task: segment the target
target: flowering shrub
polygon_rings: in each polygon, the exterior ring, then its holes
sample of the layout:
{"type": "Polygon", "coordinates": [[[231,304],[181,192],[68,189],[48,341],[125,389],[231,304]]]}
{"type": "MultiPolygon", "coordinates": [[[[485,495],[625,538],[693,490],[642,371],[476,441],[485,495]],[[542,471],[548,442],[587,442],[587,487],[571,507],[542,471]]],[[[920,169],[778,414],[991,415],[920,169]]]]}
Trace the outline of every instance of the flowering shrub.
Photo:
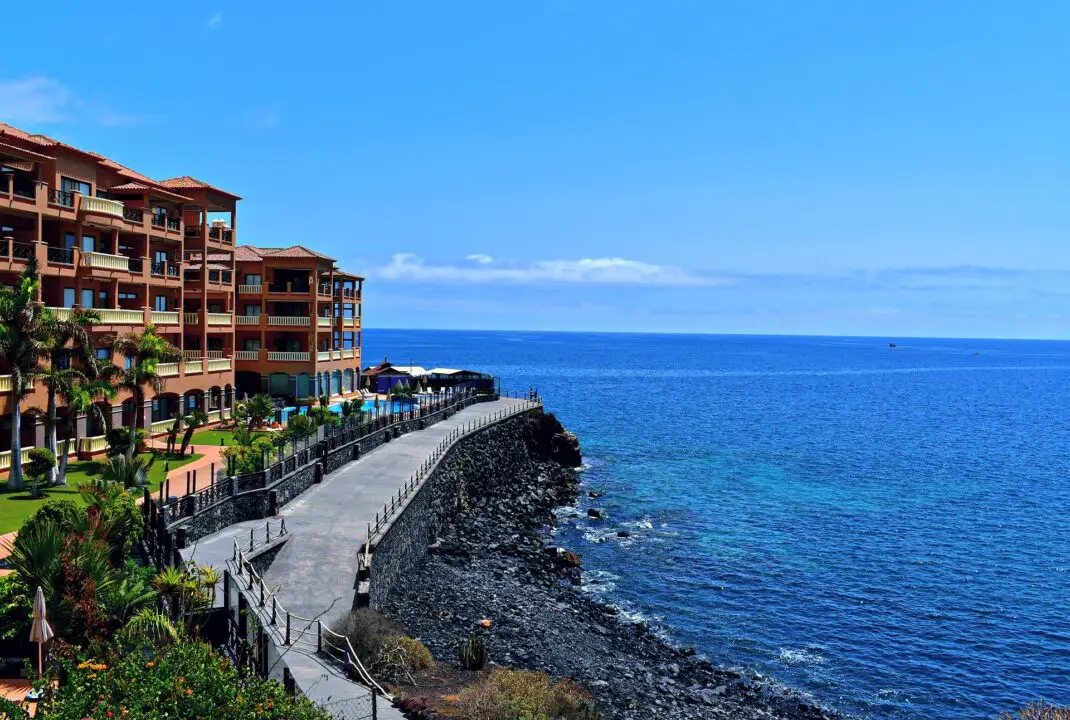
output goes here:
{"type": "Polygon", "coordinates": [[[104,657],[63,662],[68,677],[53,695],[40,705],[36,717],[51,720],[147,720],[159,718],[243,718],[269,720],[329,720],[329,715],[306,699],[288,695],[280,683],[241,676],[233,666],[204,643],[186,637],[183,642],[144,652],[111,646],[104,657]]]}

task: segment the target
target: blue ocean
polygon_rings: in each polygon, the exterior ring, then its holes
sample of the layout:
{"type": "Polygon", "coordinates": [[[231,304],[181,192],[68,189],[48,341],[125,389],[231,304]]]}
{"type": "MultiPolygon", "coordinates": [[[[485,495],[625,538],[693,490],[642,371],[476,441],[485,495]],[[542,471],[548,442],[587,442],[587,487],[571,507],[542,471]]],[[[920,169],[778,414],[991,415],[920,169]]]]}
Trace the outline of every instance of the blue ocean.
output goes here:
{"type": "Polygon", "coordinates": [[[387,357],[399,364],[462,367],[493,372],[514,391],[537,387],[551,410],[580,437],[586,462],[585,487],[605,494],[578,507],[600,507],[607,517],[601,522],[563,516],[557,539],[583,556],[587,591],[660,624],[675,642],[692,645],[718,663],[751,667],[840,711],[863,718],[990,718],[1035,699],[1070,703],[1070,343],[1033,341],[368,330],[364,337],[366,366],[387,357]]]}

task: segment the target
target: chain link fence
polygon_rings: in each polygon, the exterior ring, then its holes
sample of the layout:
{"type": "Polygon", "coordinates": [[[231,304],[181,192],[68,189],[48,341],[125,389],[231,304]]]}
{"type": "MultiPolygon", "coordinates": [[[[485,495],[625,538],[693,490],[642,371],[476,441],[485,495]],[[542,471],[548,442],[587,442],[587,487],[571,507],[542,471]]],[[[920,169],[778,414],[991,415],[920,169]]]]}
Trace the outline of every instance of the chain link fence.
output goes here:
{"type": "Polygon", "coordinates": [[[364,697],[356,697],[322,703],[318,705],[325,710],[336,720],[377,720],[377,697],[370,693],[364,697]]]}

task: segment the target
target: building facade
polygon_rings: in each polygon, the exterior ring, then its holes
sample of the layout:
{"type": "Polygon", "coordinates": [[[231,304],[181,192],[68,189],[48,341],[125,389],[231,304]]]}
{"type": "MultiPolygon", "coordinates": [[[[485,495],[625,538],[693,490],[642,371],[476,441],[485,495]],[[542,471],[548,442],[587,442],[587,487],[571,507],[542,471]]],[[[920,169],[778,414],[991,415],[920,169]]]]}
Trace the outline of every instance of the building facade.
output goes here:
{"type": "MultiPolygon", "coordinates": [[[[102,320],[92,329],[97,357],[122,365],[124,358],[113,355],[106,338],[155,326],[159,333],[182,351],[183,361],[159,367],[166,384],[163,392],[135,408],[133,398],[125,396],[99,404],[113,427],[128,425],[135,412],[141,413],[142,426],[162,434],[176,413],[201,408],[216,422],[232,409],[236,394],[236,362],[245,373],[258,373],[267,380],[246,383],[248,392],[283,388],[272,373],[291,375],[314,388],[344,391],[347,370],[360,367],[360,278],[334,268],[334,261],[302,248],[307,255],[264,260],[267,250],[237,247],[237,195],[188,176],[156,181],[103,156],[0,123],[0,285],[12,286],[32,255],[38,260],[41,275],[40,300],[60,316],[77,308],[95,308],[102,320]],[[259,266],[261,278],[272,279],[254,296],[251,282],[239,283],[239,273],[254,277],[259,266]],[[258,303],[265,317],[249,323],[246,310],[258,303]],[[277,347],[295,347],[293,359],[280,360],[277,347]],[[306,270],[308,291],[292,280],[306,270]],[[281,282],[289,284],[280,296],[271,290],[281,282]],[[290,325],[276,325],[273,317],[289,318],[290,325]],[[265,353],[250,350],[254,336],[265,353]],[[236,324],[236,308],[241,305],[241,324],[236,324]]],[[[27,449],[44,443],[44,427],[38,415],[26,410],[45,407],[47,397],[40,386],[23,401],[22,444],[27,449]]],[[[0,472],[10,465],[11,378],[0,361],[0,472]]],[[[82,453],[102,452],[104,430],[88,416],[76,418],[82,453]]],[[[66,408],[60,408],[58,431],[62,440],[67,429],[66,408]]]]}
{"type": "Polygon", "coordinates": [[[361,310],[363,278],[337,269],[335,260],[299,245],[283,248],[246,246],[237,247],[237,295],[235,381],[239,393],[265,392],[275,396],[298,398],[345,395],[358,391],[361,360],[361,310]]]}

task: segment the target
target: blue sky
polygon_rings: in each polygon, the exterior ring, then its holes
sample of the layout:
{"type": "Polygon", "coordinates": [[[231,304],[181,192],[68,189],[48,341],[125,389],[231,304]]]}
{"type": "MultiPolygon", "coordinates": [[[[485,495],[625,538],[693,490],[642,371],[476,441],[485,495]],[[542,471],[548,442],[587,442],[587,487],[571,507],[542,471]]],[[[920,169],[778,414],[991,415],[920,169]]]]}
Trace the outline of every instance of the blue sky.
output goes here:
{"type": "Polygon", "coordinates": [[[1070,337],[1070,94],[1069,4],[1054,2],[640,2],[545,0],[539,2],[241,3],[193,1],[175,5],[98,4],[51,13],[43,25],[39,6],[19,2],[3,10],[9,32],[0,66],[0,119],[106,154],[154,177],[190,174],[240,194],[239,233],[243,242],[264,245],[304,243],[367,276],[365,317],[368,326],[979,337],[1070,337]]]}

